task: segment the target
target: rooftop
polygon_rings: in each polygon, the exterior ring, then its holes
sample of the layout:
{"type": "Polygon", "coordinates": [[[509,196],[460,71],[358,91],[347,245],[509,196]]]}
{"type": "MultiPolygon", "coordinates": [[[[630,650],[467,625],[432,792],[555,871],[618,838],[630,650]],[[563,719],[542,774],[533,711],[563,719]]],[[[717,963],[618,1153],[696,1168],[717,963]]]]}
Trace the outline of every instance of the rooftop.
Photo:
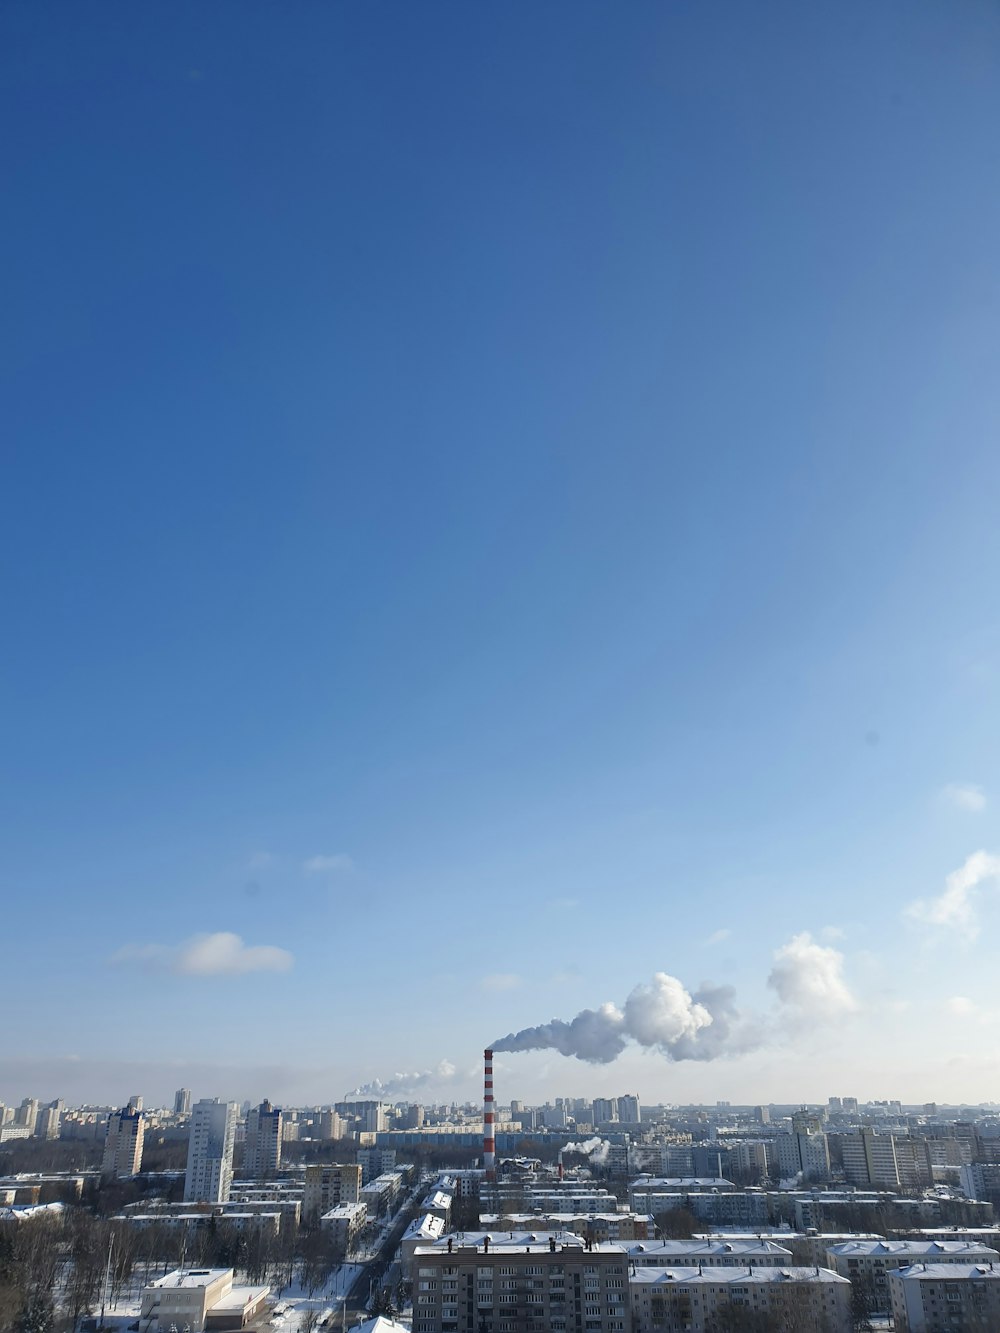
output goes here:
{"type": "Polygon", "coordinates": [[[657,1286],[666,1286],[679,1283],[708,1285],[736,1284],[825,1283],[850,1287],[849,1281],[828,1269],[811,1266],[767,1267],[757,1268],[733,1265],[701,1268],[693,1266],[683,1266],[666,1269],[658,1267],[637,1267],[630,1272],[630,1283],[657,1286]]]}
{"type": "Polygon", "coordinates": [[[1000,1280],[1000,1265],[988,1264],[936,1263],[917,1263],[897,1269],[892,1276],[905,1281],[947,1281],[984,1279],[989,1280],[1000,1280]]]}
{"type": "Polygon", "coordinates": [[[206,1287],[218,1280],[226,1278],[232,1279],[234,1271],[230,1268],[176,1270],[147,1284],[153,1288],[183,1288],[196,1289],[206,1287]]]}
{"type": "Polygon", "coordinates": [[[998,1252],[979,1243],[966,1241],[918,1240],[853,1240],[843,1244],[831,1246],[828,1253],[842,1257],[880,1257],[954,1255],[969,1254],[1000,1259],[998,1252]]]}
{"type": "Polygon", "coordinates": [[[428,1246],[416,1246],[415,1255],[438,1255],[447,1250],[448,1242],[452,1241],[453,1253],[460,1254],[474,1251],[491,1254],[552,1253],[553,1241],[557,1251],[571,1250],[577,1253],[614,1253],[624,1257],[623,1245],[613,1242],[593,1242],[587,1247],[581,1237],[572,1232],[539,1230],[532,1232],[468,1232],[445,1236],[428,1246]]]}
{"type": "Polygon", "coordinates": [[[773,1241],[749,1238],[733,1241],[688,1239],[668,1240],[660,1242],[642,1241],[620,1243],[634,1261],[646,1264],[650,1259],[668,1258],[672,1255],[711,1255],[730,1254],[737,1256],[781,1255],[791,1257],[791,1251],[773,1241]]]}

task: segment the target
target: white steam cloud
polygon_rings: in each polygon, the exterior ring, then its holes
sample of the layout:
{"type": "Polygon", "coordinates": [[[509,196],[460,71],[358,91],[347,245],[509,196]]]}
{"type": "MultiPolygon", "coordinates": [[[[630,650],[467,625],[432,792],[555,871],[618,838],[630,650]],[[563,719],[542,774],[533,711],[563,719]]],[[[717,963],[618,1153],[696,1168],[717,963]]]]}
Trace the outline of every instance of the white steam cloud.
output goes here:
{"type": "Polygon", "coordinates": [[[455,1066],[447,1059],[443,1059],[432,1069],[409,1073],[396,1073],[392,1078],[385,1080],[377,1078],[357,1088],[348,1094],[348,1098],[377,1098],[408,1094],[424,1087],[448,1083],[455,1079],[457,1071],[455,1066]]]}
{"type": "Polygon", "coordinates": [[[502,1037],[492,1043],[494,1052],[551,1050],[599,1065],[614,1061],[630,1044],[654,1051],[669,1059],[705,1061],[743,1054],[760,1046],[766,1040],[789,1035],[806,1019],[813,1025],[834,1021],[859,1008],[843,976],[844,957],[838,950],[815,943],[807,932],[795,936],[775,952],[768,984],[775,992],[782,1010],[777,1020],[748,1019],[739,1012],[733,987],[706,983],[691,993],[676,977],[658,971],[650,983],[635,986],[621,1009],[609,1002],[596,1009],[585,1009],[570,1020],[558,1019],[502,1037]]]}
{"type": "Polygon", "coordinates": [[[562,1154],[575,1153],[587,1156],[594,1165],[604,1165],[607,1161],[610,1149],[609,1141],[598,1137],[594,1137],[583,1141],[567,1143],[562,1150],[562,1154]]]}
{"type": "Polygon", "coordinates": [[[768,984],[776,993],[782,1004],[788,1006],[800,1018],[812,1021],[837,1018],[856,1011],[858,1005],[843,977],[844,956],[838,950],[815,943],[808,931],[797,935],[776,951],[768,984]]]}
{"type": "Polygon", "coordinates": [[[507,1035],[492,1044],[497,1052],[516,1052],[549,1049],[593,1063],[609,1063],[622,1054],[629,1042],[656,1051],[673,1060],[706,1060],[751,1049],[759,1040],[752,1028],[743,1022],[735,1004],[733,987],[704,985],[697,992],[689,993],[678,979],[660,971],[649,984],[637,984],[621,1009],[608,1002],[596,1010],[586,1008],[570,1021],[554,1019],[549,1023],[507,1035]]]}

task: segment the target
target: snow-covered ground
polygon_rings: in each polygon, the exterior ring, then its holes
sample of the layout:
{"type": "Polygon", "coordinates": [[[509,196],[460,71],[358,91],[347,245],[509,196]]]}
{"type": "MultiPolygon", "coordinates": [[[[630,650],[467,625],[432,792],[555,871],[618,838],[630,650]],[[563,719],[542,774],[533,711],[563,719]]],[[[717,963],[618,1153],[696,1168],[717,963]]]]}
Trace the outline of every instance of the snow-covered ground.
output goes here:
{"type": "MultiPolygon", "coordinates": [[[[280,1297],[273,1288],[271,1298],[275,1303],[269,1327],[284,1333],[298,1333],[305,1328],[309,1312],[313,1310],[317,1311],[321,1321],[329,1320],[340,1311],[346,1294],[365,1265],[359,1263],[346,1263],[338,1266],[322,1289],[310,1296],[296,1276],[291,1286],[281,1289],[280,1297]]],[[[109,1304],[105,1316],[105,1324],[108,1329],[123,1330],[138,1319],[144,1280],[136,1279],[117,1304],[109,1304]]],[[[331,1326],[339,1330],[339,1321],[333,1318],[331,1326]]],[[[237,1272],[236,1279],[238,1283],[247,1280],[237,1272]]]]}

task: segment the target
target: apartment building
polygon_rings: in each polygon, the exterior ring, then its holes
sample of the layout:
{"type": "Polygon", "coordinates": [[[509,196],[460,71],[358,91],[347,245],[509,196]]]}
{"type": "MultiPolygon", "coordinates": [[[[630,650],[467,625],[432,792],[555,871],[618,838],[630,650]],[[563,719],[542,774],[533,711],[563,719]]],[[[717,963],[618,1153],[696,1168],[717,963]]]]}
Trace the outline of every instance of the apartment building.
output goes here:
{"type": "Polygon", "coordinates": [[[840,1140],[845,1177],[849,1184],[880,1186],[884,1188],[918,1188],[933,1183],[933,1161],[926,1139],[889,1134],[878,1134],[866,1127],[857,1133],[843,1136],[840,1140]]]}
{"type": "Polygon", "coordinates": [[[232,1183],[234,1149],[238,1108],[236,1103],[223,1103],[216,1099],[200,1099],[193,1107],[185,1183],[184,1201],[222,1203],[228,1201],[232,1183]]]}
{"type": "Polygon", "coordinates": [[[101,1174],[106,1177],[128,1177],[136,1175],[141,1169],[144,1135],[144,1118],[141,1110],[134,1111],[124,1108],[109,1117],[102,1161],[101,1174]]]}
{"type": "Polygon", "coordinates": [[[480,1214],[480,1224],[484,1229],[529,1231],[533,1228],[548,1231],[570,1231],[583,1238],[600,1241],[642,1241],[653,1238],[655,1221],[650,1215],[631,1212],[575,1212],[565,1211],[539,1214],[525,1213],[480,1214]]]}
{"type": "Polygon", "coordinates": [[[343,1203],[323,1214],[319,1223],[329,1234],[334,1247],[346,1255],[351,1253],[356,1247],[358,1240],[368,1221],[366,1203],[360,1201],[351,1203],[343,1203]]]}
{"type": "Polygon", "coordinates": [[[57,1100],[40,1109],[36,1122],[35,1133],[37,1137],[48,1140],[55,1140],[59,1138],[64,1105],[63,1100],[57,1100]]]}
{"type": "Polygon", "coordinates": [[[794,1263],[792,1252],[779,1243],[754,1237],[747,1237],[737,1240],[717,1240],[709,1238],[698,1238],[627,1244],[623,1247],[633,1265],[645,1268],[706,1267],[788,1267],[794,1263]]]}
{"type": "Polygon", "coordinates": [[[955,1333],[962,1330],[992,1330],[1000,1328],[1000,1265],[919,1263],[891,1271],[887,1277],[894,1327],[897,1333],[955,1333]]]}
{"type": "Polygon", "coordinates": [[[938,1267],[949,1264],[966,1265],[1000,1263],[1000,1253],[978,1242],[926,1240],[857,1240],[831,1246],[827,1252],[827,1261],[831,1268],[863,1289],[872,1301],[874,1310],[887,1311],[890,1306],[889,1273],[916,1264],[938,1267]]]}
{"type": "Polygon", "coordinates": [[[276,1174],[280,1167],[283,1137],[282,1132],[282,1112],[264,1099],[259,1106],[251,1109],[247,1116],[243,1168],[244,1175],[255,1178],[276,1174]]]}
{"type": "Polygon", "coordinates": [[[396,1201],[403,1188],[403,1176],[401,1172],[391,1171],[384,1173],[362,1187],[359,1197],[367,1206],[369,1218],[375,1218],[387,1211],[392,1211],[396,1201]]]}
{"type": "Polygon", "coordinates": [[[370,1147],[359,1149],[356,1154],[356,1160],[362,1169],[362,1184],[366,1185],[380,1175],[395,1170],[397,1153],[395,1149],[370,1147]]]}
{"type": "Polygon", "coordinates": [[[711,1333],[737,1313],[778,1320],[781,1327],[798,1330],[822,1330],[826,1333],[851,1333],[851,1283],[831,1271],[813,1267],[714,1267],[634,1268],[629,1279],[633,1333],[711,1333]]]}
{"type": "Polygon", "coordinates": [[[358,1203],[362,1184],[362,1167],[357,1164],[338,1164],[334,1165],[311,1165],[306,1168],[302,1202],[302,1216],[304,1222],[312,1222],[342,1203],[358,1203]]]}
{"type": "Polygon", "coordinates": [[[492,1239],[488,1236],[445,1239],[432,1246],[417,1246],[414,1253],[414,1333],[626,1333],[630,1325],[627,1260],[619,1245],[587,1245],[571,1233],[535,1232],[492,1239]]]}

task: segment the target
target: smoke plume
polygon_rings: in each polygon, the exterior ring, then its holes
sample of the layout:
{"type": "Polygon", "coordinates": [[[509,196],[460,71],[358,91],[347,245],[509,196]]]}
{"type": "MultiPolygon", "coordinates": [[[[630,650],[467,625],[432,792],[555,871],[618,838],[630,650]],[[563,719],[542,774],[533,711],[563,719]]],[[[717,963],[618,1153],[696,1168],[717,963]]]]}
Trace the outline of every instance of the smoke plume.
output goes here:
{"type": "Polygon", "coordinates": [[[593,1137],[587,1140],[567,1143],[562,1150],[562,1154],[575,1153],[587,1156],[594,1165],[604,1165],[607,1161],[610,1149],[610,1141],[597,1137],[593,1137]]]}
{"type": "Polygon", "coordinates": [[[548,1023],[513,1033],[492,1043],[496,1052],[515,1052],[549,1049],[593,1063],[608,1063],[616,1059],[630,1042],[655,1050],[672,1060],[708,1060],[749,1049],[758,1042],[742,1020],[735,1004],[735,993],[731,987],[706,985],[690,994],[678,979],[660,971],[649,984],[636,985],[621,1009],[608,1002],[596,1010],[585,1009],[570,1021],[555,1019],[548,1023]]]}
{"type": "Polygon", "coordinates": [[[591,1063],[606,1064],[618,1058],[630,1043],[659,1053],[671,1060],[708,1061],[751,1051],[764,1042],[792,1034],[807,1018],[811,1025],[833,1021],[857,1010],[858,1005],[843,976],[844,957],[838,950],[818,945],[804,932],[776,950],[768,983],[778,996],[779,1010],[769,1017],[748,1019],[739,1012],[733,987],[706,983],[691,993],[676,977],[658,971],[650,983],[635,986],[621,1009],[611,1003],[582,1011],[569,1021],[558,1019],[502,1037],[491,1044],[495,1052],[553,1050],[591,1063]]]}
{"type": "Polygon", "coordinates": [[[440,1085],[454,1080],[457,1070],[450,1061],[443,1059],[433,1069],[409,1073],[395,1073],[392,1078],[385,1080],[377,1078],[355,1089],[352,1093],[347,1094],[348,1098],[378,1098],[405,1095],[430,1085],[440,1085]]]}

